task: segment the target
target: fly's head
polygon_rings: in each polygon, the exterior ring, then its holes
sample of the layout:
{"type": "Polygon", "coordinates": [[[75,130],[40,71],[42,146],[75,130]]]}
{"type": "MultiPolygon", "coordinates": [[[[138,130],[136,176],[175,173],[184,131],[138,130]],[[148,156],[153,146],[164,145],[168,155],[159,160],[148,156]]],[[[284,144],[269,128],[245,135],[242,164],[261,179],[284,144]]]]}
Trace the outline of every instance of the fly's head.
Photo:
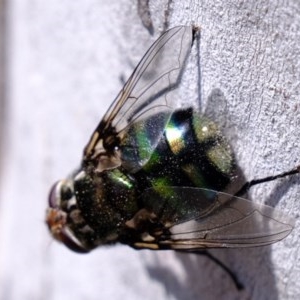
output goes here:
{"type": "Polygon", "coordinates": [[[89,247],[78,237],[76,233],[78,229],[78,225],[81,224],[82,229],[84,228],[85,224],[84,220],[81,215],[80,211],[78,207],[75,193],[74,188],[74,179],[66,179],[57,182],[53,186],[50,192],[48,201],[49,207],[47,211],[46,222],[49,228],[50,232],[55,239],[65,244],[69,248],[74,251],[82,253],[89,252],[89,247]]]}
{"type": "Polygon", "coordinates": [[[126,220],[132,216],[136,210],[134,185],[130,178],[125,176],[120,170],[116,169],[98,173],[88,174],[82,169],[69,179],[62,180],[54,184],[49,195],[49,207],[47,211],[46,222],[53,237],[64,244],[72,250],[81,253],[86,253],[100,245],[113,243],[118,241],[119,235],[126,220]]]}

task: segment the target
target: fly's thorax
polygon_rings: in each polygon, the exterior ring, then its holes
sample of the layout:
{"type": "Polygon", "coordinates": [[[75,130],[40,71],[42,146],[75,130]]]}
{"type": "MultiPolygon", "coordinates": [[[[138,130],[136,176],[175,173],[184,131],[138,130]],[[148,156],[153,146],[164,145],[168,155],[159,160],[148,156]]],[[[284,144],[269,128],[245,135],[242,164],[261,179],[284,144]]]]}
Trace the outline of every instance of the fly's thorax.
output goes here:
{"type": "MultiPolygon", "coordinates": [[[[98,173],[88,174],[82,170],[77,173],[72,179],[63,181],[55,186],[55,194],[51,193],[49,202],[53,202],[50,205],[51,215],[55,210],[56,218],[63,215],[63,222],[61,221],[59,230],[54,229],[53,221],[47,221],[54,237],[61,241],[74,250],[81,252],[87,252],[102,244],[106,244],[113,243],[118,240],[119,234],[125,222],[133,216],[137,210],[135,191],[134,180],[119,169],[115,169],[98,173]],[[75,241],[75,245],[71,245],[65,241],[75,241]]],[[[49,210],[47,220],[51,217],[49,210]]]]}
{"type": "Polygon", "coordinates": [[[86,174],[81,178],[77,178],[74,184],[76,198],[78,205],[91,226],[99,228],[99,234],[106,235],[110,230],[114,231],[118,227],[120,222],[130,216],[136,211],[134,179],[127,175],[120,168],[110,170],[96,173],[90,175],[86,174]]]}

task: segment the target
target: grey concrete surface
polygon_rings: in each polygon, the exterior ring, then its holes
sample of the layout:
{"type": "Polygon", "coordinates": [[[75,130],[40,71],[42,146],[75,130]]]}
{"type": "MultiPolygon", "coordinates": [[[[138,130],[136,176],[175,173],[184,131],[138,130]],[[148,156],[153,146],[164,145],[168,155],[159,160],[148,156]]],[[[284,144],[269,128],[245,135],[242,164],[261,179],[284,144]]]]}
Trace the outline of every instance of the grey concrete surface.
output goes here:
{"type": "Polygon", "coordinates": [[[296,219],[296,228],[288,238],[272,246],[252,249],[214,250],[214,254],[233,270],[246,288],[242,291],[237,291],[229,277],[215,264],[203,257],[165,252],[135,251],[125,246],[105,247],[86,255],[76,255],[51,239],[44,222],[48,191],[53,182],[69,174],[79,163],[83,149],[96,125],[122,86],[122,78],[127,78],[140,58],[166,25],[170,27],[180,24],[197,24],[202,28],[198,48],[195,46],[179,92],[183,103],[195,103],[200,100],[203,110],[209,107],[220,120],[246,177],[250,179],[280,173],[300,164],[299,146],[300,134],[299,126],[300,26],[300,1],[163,1],[153,0],[148,3],[153,26],[153,37],[143,25],[138,12],[136,0],[40,1],[28,1],[12,0],[7,7],[8,41],[9,53],[6,121],[7,135],[0,188],[0,299],[12,300],[25,299],[51,300],[138,299],[297,299],[300,293],[299,226],[299,176],[266,184],[253,189],[250,195],[253,201],[274,206],[296,219]],[[219,106],[220,97],[225,104],[224,109],[219,106]]]}
{"type": "Polygon", "coordinates": [[[5,90],[6,92],[5,85],[6,72],[5,55],[5,51],[6,29],[6,2],[5,0],[1,0],[0,3],[0,177],[1,175],[1,167],[3,152],[4,135],[5,129],[4,131],[5,119],[5,90]]]}

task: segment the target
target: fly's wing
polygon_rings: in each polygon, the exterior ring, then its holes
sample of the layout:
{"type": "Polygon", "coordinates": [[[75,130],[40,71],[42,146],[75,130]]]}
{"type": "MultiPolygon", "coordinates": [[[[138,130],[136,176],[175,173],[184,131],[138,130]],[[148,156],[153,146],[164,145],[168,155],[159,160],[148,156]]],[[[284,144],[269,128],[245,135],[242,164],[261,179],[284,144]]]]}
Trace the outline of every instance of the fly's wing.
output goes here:
{"type": "Polygon", "coordinates": [[[108,152],[117,149],[118,145],[126,133],[127,129],[135,123],[140,122],[155,114],[165,112],[164,121],[157,124],[151,135],[151,139],[147,150],[150,156],[153,150],[157,144],[162,134],[167,121],[174,108],[174,102],[169,92],[176,87],[179,81],[182,70],[192,45],[193,35],[196,30],[191,26],[178,26],[167,31],[153,44],[144,56],[115,100],[96,129],[85,149],[84,156],[84,160],[93,160],[102,159],[98,165],[99,169],[105,169],[107,164],[111,163],[111,167],[118,165],[118,162],[106,162],[104,158],[108,152]]]}
{"type": "Polygon", "coordinates": [[[292,230],[294,226],[294,221],[271,207],[264,205],[256,204],[251,201],[220,192],[198,188],[186,187],[165,187],[159,192],[160,197],[154,189],[150,189],[145,192],[143,197],[148,211],[152,211],[160,225],[149,233],[152,239],[138,241],[134,246],[138,248],[194,250],[199,250],[205,248],[217,248],[250,247],[266,245],[276,242],[286,237],[292,230]]]}

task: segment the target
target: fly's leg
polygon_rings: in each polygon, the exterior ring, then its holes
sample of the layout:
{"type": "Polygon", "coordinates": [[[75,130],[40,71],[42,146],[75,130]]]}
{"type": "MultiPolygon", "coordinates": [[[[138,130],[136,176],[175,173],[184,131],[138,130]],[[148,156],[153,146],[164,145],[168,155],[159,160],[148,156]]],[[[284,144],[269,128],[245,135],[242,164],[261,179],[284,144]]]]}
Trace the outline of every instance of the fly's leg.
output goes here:
{"type": "Polygon", "coordinates": [[[244,287],[242,283],[240,282],[238,278],[227,266],[214,256],[210,253],[206,251],[205,250],[202,254],[207,256],[207,257],[213,261],[227,273],[230,277],[234,283],[237,289],[240,290],[244,289],[244,287]]]}
{"type": "Polygon", "coordinates": [[[236,196],[241,196],[245,194],[251,187],[256,185],[259,184],[269,182],[277,179],[282,178],[300,173],[300,166],[297,167],[287,172],[282,173],[277,175],[265,177],[266,178],[256,179],[252,180],[245,183],[242,187],[235,195],[236,196]]]}
{"type": "Polygon", "coordinates": [[[202,251],[186,251],[176,250],[176,252],[179,252],[187,254],[191,254],[204,255],[206,256],[214,262],[226,272],[236,286],[237,290],[241,290],[245,288],[244,287],[235,274],[223,263],[209,252],[204,250],[202,251]]]}

